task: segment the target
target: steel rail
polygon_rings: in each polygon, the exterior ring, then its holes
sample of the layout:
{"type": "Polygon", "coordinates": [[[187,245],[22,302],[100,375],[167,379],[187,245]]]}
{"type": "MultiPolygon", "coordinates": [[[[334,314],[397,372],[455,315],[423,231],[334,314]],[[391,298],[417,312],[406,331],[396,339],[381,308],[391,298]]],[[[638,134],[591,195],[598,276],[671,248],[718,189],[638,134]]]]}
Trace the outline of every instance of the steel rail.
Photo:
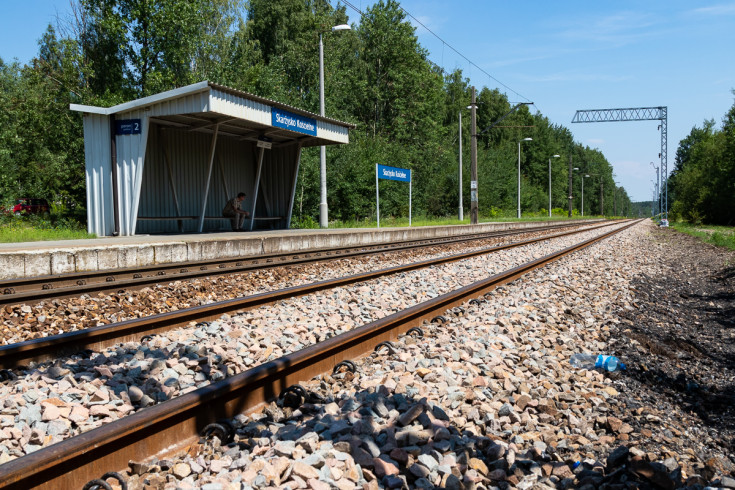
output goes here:
{"type": "MultiPolygon", "coordinates": [[[[457,243],[581,226],[577,224],[566,223],[562,225],[552,225],[520,229],[495,231],[461,236],[441,237],[407,241],[399,241],[353,247],[317,249],[300,252],[281,253],[258,256],[247,256],[206,261],[183,262],[145,267],[74,273],[5,280],[0,280],[0,305],[25,304],[34,304],[47,299],[59,299],[94,293],[138,289],[158,283],[246,272],[254,270],[332,260],[343,258],[457,243]]],[[[600,220],[591,220],[583,224],[592,224],[600,220]]]]}
{"type": "Polygon", "coordinates": [[[14,489],[43,488],[77,488],[109,471],[123,471],[131,460],[140,461],[148,457],[169,455],[179,453],[198,440],[200,430],[210,423],[223,418],[231,418],[240,413],[251,412],[271,400],[287,387],[330,370],[339,362],[360,357],[370,352],[381,342],[395,339],[409,329],[431,319],[438,312],[446,311],[583,248],[587,247],[634,225],[642,220],[638,220],[619,228],[438,297],[298,351],[155,406],[148,408],[122,419],[40,450],[0,466],[0,488],[14,489]]]}
{"type": "Polygon", "coordinates": [[[222,314],[243,311],[274,303],[278,301],[394,274],[447,263],[549,240],[594,230],[619,224],[618,222],[607,222],[603,224],[581,230],[575,230],[494,246],[473,251],[425,260],[408,264],[331,279],[217,302],[149,316],[26,341],[0,347],[0,369],[10,369],[32,362],[41,362],[56,359],[61,356],[74,354],[86,349],[98,351],[120,342],[138,342],[143,336],[157,334],[195,322],[207,321],[219,318],[222,314]]]}

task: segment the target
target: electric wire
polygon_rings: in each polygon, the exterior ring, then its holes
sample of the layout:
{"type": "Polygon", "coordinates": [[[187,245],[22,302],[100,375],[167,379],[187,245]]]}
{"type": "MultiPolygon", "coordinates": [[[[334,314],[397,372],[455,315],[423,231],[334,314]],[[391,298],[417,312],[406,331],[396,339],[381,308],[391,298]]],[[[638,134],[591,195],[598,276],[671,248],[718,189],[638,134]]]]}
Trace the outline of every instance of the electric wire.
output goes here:
{"type": "MultiPolygon", "coordinates": [[[[484,74],[491,79],[509,91],[522,98],[530,102],[530,99],[516,91],[493,76],[485,70],[473,62],[466,56],[460,52],[455,48],[430,29],[402,6],[398,5],[401,10],[415,22],[422,27],[437,39],[443,43],[443,49],[445,45],[470,64],[469,65],[475,67],[484,74]]],[[[364,15],[363,12],[347,0],[338,0],[353,9],[361,15],[364,15]]],[[[445,69],[441,67],[443,71],[445,69]]]]}

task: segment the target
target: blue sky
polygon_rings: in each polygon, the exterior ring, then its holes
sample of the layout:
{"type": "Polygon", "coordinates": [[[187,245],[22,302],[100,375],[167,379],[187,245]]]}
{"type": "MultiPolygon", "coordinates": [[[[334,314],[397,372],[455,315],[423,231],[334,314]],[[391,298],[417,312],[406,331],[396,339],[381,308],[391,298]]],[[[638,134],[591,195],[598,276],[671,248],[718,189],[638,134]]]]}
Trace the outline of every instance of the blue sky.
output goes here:
{"type": "MultiPolygon", "coordinates": [[[[525,100],[513,91],[536,103],[537,108],[553,122],[568,127],[579,142],[601,150],[612,164],[618,181],[635,201],[650,199],[655,172],[648,162],[658,163],[660,137],[657,121],[584,124],[570,124],[577,109],[668,106],[668,168],[672,169],[678,142],[688,134],[692,127],[712,118],[718,123],[733,103],[732,90],[735,86],[735,1],[720,2],[665,0],[599,2],[581,1],[543,1],[503,2],[496,0],[404,0],[401,4],[422,23],[481,68],[512,90],[505,88],[460,57],[417,23],[417,35],[433,61],[448,70],[459,68],[478,87],[497,87],[508,94],[511,101],[525,100]]],[[[25,63],[36,54],[38,39],[49,22],[55,23],[57,15],[68,16],[69,0],[0,0],[3,14],[0,18],[0,56],[6,61],[16,58],[25,63]]],[[[349,0],[362,10],[374,2],[367,0],[349,0]]],[[[348,7],[351,22],[359,22],[359,14],[348,7]]]]}

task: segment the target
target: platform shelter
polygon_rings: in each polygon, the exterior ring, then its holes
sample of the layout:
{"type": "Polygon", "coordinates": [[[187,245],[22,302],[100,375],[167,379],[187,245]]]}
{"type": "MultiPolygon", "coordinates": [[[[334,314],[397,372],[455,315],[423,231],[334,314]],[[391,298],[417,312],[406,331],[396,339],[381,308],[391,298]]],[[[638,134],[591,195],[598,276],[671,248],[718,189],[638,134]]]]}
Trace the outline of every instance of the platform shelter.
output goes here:
{"type": "Polygon", "coordinates": [[[226,201],[241,192],[248,194],[240,207],[250,212],[252,217],[243,224],[246,229],[289,229],[302,147],[349,143],[348,132],[354,125],[321,116],[271,100],[203,80],[198,83],[106,108],[72,104],[69,109],[84,113],[84,130],[88,223],[88,231],[99,236],[127,236],[139,234],[230,230],[230,221],[221,214],[226,201]]]}

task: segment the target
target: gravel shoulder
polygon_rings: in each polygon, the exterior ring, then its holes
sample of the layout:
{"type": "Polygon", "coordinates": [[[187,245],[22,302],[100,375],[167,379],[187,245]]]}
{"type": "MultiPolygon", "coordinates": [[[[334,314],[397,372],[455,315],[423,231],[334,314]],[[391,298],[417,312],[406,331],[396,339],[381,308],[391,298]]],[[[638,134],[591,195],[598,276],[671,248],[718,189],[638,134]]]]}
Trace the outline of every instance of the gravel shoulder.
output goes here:
{"type": "Polygon", "coordinates": [[[642,426],[642,417],[638,414],[643,408],[653,406],[666,416],[658,428],[652,426],[650,439],[641,441],[648,450],[682,455],[696,463],[700,472],[706,475],[719,472],[732,475],[735,468],[735,252],[710,245],[688,235],[668,229],[651,228],[647,246],[640,252],[657,257],[648,270],[636,276],[631,284],[632,301],[619,312],[621,322],[615,325],[611,346],[627,361],[629,369],[625,374],[626,384],[621,412],[628,412],[625,420],[633,425],[642,426]]]}

